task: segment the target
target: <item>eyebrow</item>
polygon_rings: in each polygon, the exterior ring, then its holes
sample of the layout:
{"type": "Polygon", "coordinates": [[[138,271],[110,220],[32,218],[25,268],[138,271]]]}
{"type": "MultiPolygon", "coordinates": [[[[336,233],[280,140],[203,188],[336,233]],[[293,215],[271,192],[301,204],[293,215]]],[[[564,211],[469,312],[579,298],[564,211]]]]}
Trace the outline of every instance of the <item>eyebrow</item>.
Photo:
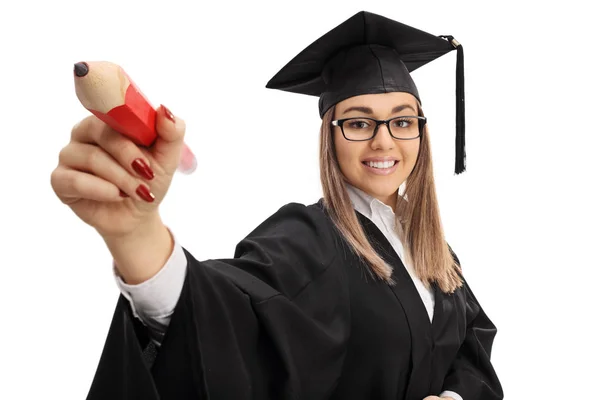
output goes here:
{"type": "MultiPolygon", "coordinates": [[[[373,114],[373,110],[369,107],[359,106],[353,106],[345,110],[342,114],[345,114],[351,111],[358,111],[367,114],[373,114]]],[[[416,113],[416,111],[412,106],[407,104],[403,104],[395,107],[392,109],[391,113],[396,113],[401,111],[407,108],[411,109],[412,111],[416,113]]]]}

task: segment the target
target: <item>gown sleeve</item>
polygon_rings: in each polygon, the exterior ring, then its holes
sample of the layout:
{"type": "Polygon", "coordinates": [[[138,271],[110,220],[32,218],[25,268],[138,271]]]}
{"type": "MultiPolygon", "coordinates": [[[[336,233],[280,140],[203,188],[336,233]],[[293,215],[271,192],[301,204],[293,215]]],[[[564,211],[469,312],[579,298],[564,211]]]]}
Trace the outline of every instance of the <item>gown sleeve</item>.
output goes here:
{"type": "Polygon", "coordinates": [[[444,382],[443,389],[459,393],[464,400],[503,400],[503,390],[491,362],[491,353],[493,341],[497,332],[496,327],[484,312],[467,283],[464,280],[464,298],[466,310],[466,321],[467,325],[465,338],[447,375],[444,382]]]}
{"type": "Polygon", "coordinates": [[[120,295],[98,366],[87,399],[283,399],[326,399],[334,389],[342,369],[350,327],[349,299],[346,278],[338,258],[332,226],[318,207],[289,203],[267,219],[237,245],[233,259],[198,261],[186,250],[187,268],[183,288],[160,348],[151,367],[145,362],[144,351],[149,341],[145,327],[133,315],[128,301],[120,295]]]}

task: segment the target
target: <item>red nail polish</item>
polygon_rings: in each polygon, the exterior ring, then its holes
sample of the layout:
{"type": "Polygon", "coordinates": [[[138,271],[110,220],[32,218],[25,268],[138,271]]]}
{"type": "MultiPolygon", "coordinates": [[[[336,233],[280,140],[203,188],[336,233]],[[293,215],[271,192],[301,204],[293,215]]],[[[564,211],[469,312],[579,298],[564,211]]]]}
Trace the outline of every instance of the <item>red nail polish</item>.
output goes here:
{"type": "Polygon", "coordinates": [[[132,163],[132,168],[141,176],[145,178],[150,180],[154,178],[154,173],[152,169],[147,165],[143,159],[139,158],[136,158],[132,163]]]}
{"type": "Polygon", "coordinates": [[[155,198],[154,196],[147,187],[143,185],[139,185],[136,191],[137,194],[144,200],[148,202],[153,202],[155,198]]]}
{"type": "Polygon", "coordinates": [[[162,107],[166,117],[172,122],[175,123],[175,118],[171,111],[165,106],[163,105],[160,106],[162,107]]]}
{"type": "Polygon", "coordinates": [[[119,193],[120,196],[125,198],[129,197],[129,195],[123,191],[121,189],[119,193]]]}

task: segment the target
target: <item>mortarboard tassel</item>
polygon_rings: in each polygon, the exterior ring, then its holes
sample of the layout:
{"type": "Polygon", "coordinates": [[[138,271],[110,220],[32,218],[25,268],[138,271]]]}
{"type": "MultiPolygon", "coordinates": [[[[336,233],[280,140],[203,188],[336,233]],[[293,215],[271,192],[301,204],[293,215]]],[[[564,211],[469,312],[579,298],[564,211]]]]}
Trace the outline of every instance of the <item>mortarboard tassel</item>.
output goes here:
{"type": "Polygon", "coordinates": [[[464,57],[463,48],[461,44],[455,40],[453,36],[449,35],[440,35],[440,37],[446,39],[451,42],[453,46],[457,49],[456,87],[456,128],[455,151],[455,174],[459,174],[466,170],[465,132],[464,76],[464,57]]]}

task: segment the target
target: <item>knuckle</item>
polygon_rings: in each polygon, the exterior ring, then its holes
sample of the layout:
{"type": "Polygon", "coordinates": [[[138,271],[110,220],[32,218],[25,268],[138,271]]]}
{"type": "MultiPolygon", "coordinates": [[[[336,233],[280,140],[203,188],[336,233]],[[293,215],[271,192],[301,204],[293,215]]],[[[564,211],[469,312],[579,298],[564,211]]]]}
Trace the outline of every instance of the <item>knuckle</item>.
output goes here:
{"type": "Polygon", "coordinates": [[[78,141],[82,138],[86,136],[90,136],[89,133],[90,132],[97,128],[97,122],[102,122],[98,118],[93,115],[90,115],[77,122],[71,129],[71,141],[78,141]]]}
{"type": "Polygon", "coordinates": [[[65,165],[67,161],[68,157],[69,149],[69,144],[61,149],[58,155],[59,165],[65,165]]]}
{"type": "Polygon", "coordinates": [[[130,140],[124,136],[117,133],[110,138],[111,150],[115,155],[121,159],[132,153],[137,153],[138,149],[136,145],[130,140]]]}
{"type": "Polygon", "coordinates": [[[99,130],[98,137],[98,141],[103,143],[106,142],[111,142],[111,140],[113,140],[116,135],[116,131],[115,131],[107,125],[103,123],[101,128],[99,130]]]}
{"type": "Polygon", "coordinates": [[[65,197],[70,191],[71,180],[70,176],[71,174],[67,174],[65,169],[59,167],[52,171],[50,178],[52,190],[62,203],[68,204],[67,198],[65,197]]]}
{"type": "Polygon", "coordinates": [[[124,173],[125,174],[119,174],[119,176],[117,177],[115,182],[111,182],[119,188],[123,190],[128,191],[131,193],[135,192],[137,188],[138,184],[136,180],[128,174],[124,173]]]}
{"type": "Polygon", "coordinates": [[[88,124],[88,122],[89,116],[85,118],[80,120],[72,127],[71,132],[71,138],[76,138],[83,129],[85,129],[88,124]]]}
{"type": "Polygon", "coordinates": [[[60,185],[62,173],[61,175],[61,169],[59,168],[55,168],[52,172],[50,176],[50,180],[51,186],[55,192],[56,192],[60,185]]]}
{"type": "Polygon", "coordinates": [[[130,153],[135,146],[133,143],[122,135],[108,127],[102,131],[99,137],[98,144],[108,153],[118,160],[122,160],[128,153],[130,153]]]}
{"type": "Polygon", "coordinates": [[[89,168],[94,171],[100,169],[105,161],[105,155],[103,150],[98,147],[94,147],[86,156],[86,163],[89,168]]]}
{"type": "Polygon", "coordinates": [[[71,137],[72,139],[76,137],[81,127],[83,121],[81,120],[80,120],[72,127],[71,132],[71,137]]]}
{"type": "Polygon", "coordinates": [[[81,174],[76,173],[74,174],[68,174],[65,183],[67,187],[71,188],[71,190],[74,194],[79,195],[83,193],[85,182],[84,183],[85,176],[81,174]]]}

